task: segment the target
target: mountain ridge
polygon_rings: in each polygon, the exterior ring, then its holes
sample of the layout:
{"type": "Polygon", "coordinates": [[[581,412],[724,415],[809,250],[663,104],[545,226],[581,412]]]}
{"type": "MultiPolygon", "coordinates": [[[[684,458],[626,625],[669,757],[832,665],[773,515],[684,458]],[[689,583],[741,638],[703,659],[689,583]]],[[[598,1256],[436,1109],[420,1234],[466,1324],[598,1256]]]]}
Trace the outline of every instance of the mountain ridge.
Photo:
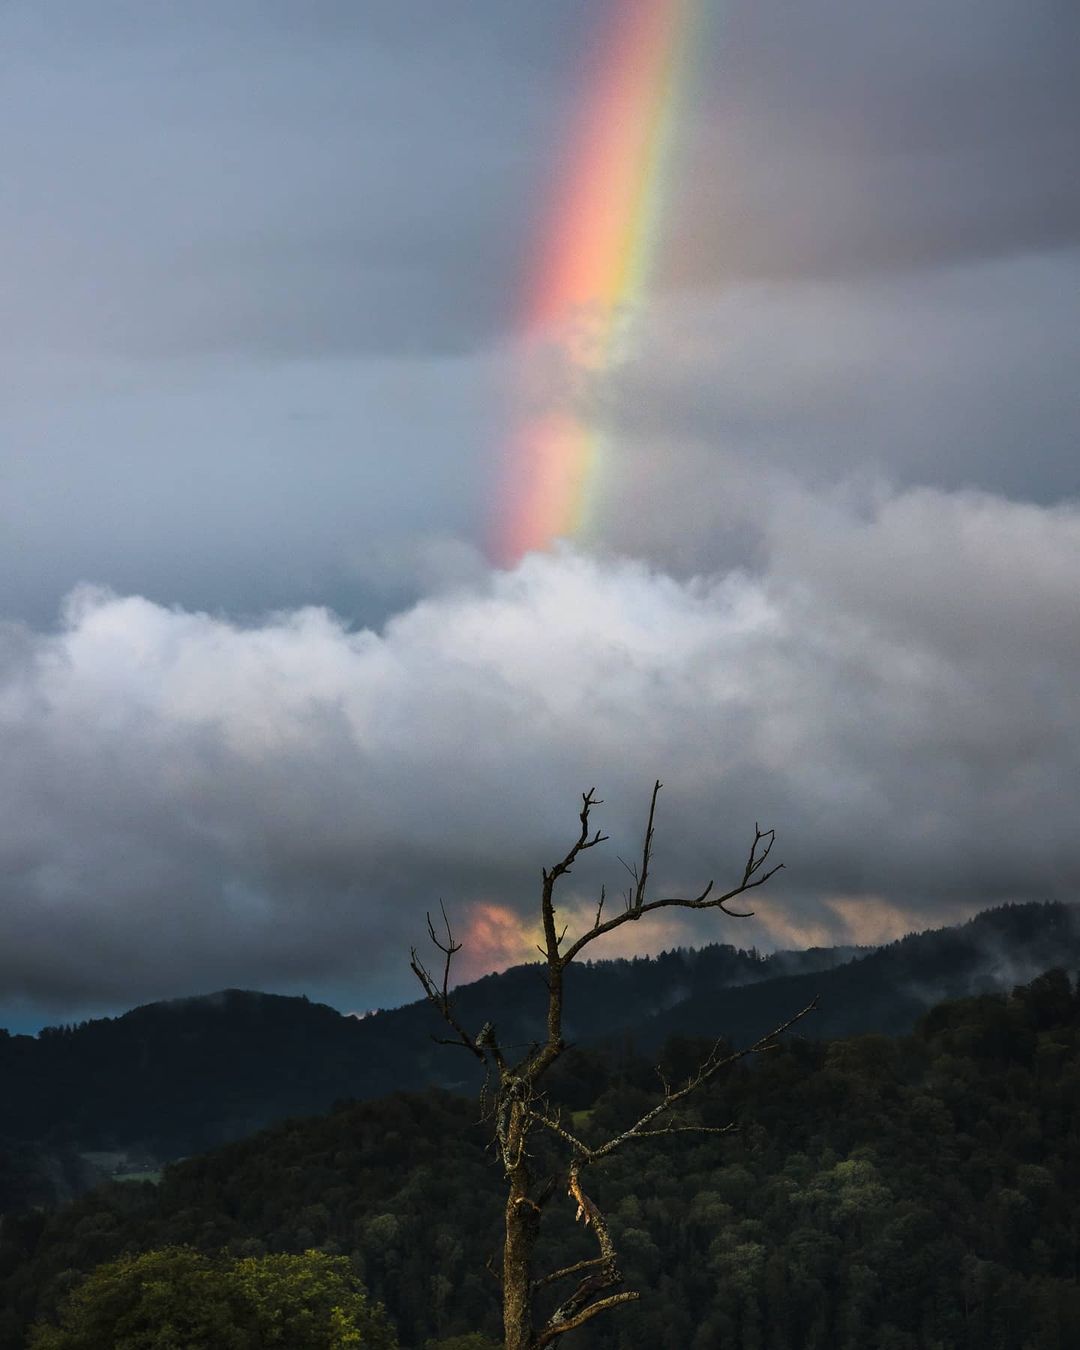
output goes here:
{"type": "MultiPolygon", "coordinates": [[[[433,1042],[442,1025],[424,1000],[357,1019],[304,997],[228,990],[138,1006],[116,1018],[43,1031],[38,1037],[0,1036],[0,1073],[10,1088],[0,1106],[0,1139],[82,1150],[123,1150],[161,1161],[202,1151],[286,1117],[315,1114],[341,1100],[378,1098],[392,1091],[439,1087],[472,1093],[479,1084],[472,1061],[433,1042]]],[[[740,1044],[754,1040],[818,995],[821,1009],[798,1030],[814,1039],[871,1032],[904,1033],[934,1002],[973,993],[1003,991],[1054,966],[1080,966],[1080,910],[1059,903],[997,907],[957,927],[923,931],[877,949],[820,949],[764,956],[719,944],[629,960],[601,961],[567,970],[568,1038],[583,1044],[632,1043],[650,1051],[674,1035],[721,1036],[740,1044]]],[[[545,992],[535,964],[484,977],[454,991],[458,1014],[467,1026],[492,1021],[507,1049],[540,1036],[545,992]]]]}

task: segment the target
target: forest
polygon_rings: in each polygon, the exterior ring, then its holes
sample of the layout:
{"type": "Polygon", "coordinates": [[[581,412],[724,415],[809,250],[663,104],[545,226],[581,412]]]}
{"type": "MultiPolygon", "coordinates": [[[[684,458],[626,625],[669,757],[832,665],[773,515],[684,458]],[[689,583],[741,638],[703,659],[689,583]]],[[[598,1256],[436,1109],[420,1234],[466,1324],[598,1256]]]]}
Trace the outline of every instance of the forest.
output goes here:
{"type": "MultiPolygon", "coordinates": [[[[641,1141],[636,1153],[615,1155],[593,1181],[618,1240],[625,1275],[643,1297],[564,1338],[572,1350],[1073,1350],[1080,1341],[1080,994],[1066,971],[1057,968],[1010,993],[941,1003],[902,1038],[871,1034],[824,1042],[798,1037],[710,1082],[696,1101],[702,1123],[736,1123],[734,1133],[641,1141]]],[[[474,1098],[434,1089],[339,1105],[325,1116],[293,1120],[166,1169],[161,1183],[108,1184],[53,1212],[39,1208],[6,1217],[0,1236],[0,1348],[17,1350],[92,1270],[125,1254],[189,1247],[212,1258],[244,1261],[311,1250],[347,1261],[375,1305],[383,1304],[402,1350],[496,1345],[500,1288],[487,1266],[500,1241],[503,1187],[474,1098]]],[[[559,1066],[551,1091],[584,1139],[620,1128],[656,1095],[656,1057],[608,1048],[575,1048],[559,1066]]],[[[592,1255],[590,1242],[567,1206],[553,1206],[540,1255],[556,1265],[592,1255]]],[[[699,1061],[702,1043],[674,1036],[661,1054],[664,1073],[677,1076],[699,1061]]]]}

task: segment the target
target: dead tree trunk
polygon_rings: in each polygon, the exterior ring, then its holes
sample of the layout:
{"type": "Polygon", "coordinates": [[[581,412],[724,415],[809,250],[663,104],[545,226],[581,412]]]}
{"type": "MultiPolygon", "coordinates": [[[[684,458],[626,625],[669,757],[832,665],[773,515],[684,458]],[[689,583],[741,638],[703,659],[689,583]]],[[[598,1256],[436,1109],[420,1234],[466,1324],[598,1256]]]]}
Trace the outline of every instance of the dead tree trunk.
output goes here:
{"type": "Polygon", "coordinates": [[[602,1312],[639,1298],[638,1292],[624,1289],[617,1254],[604,1214],[583,1187],[583,1172],[634,1140],[685,1132],[724,1134],[735,1126],[707,1127],[680,1116],[681,1105],[726,1067],[775,1045],[778,1037],[816,1007],[816,1000],[749,1047],[731,1052],[719,1041],[685,1083],[675,1087],[662,1078],[658,1102],[620,1134],[599,1145],[589,1145],[572,1133],[542,1095],[541,1080],[563,1053],[563,979],[565,970],[588,944],[624,924],[661,908],[716,909],[732,917],[749,917],[751,912],[727,909],[728,901],[767,882],[783,864],[767,866],[775,835],[757,828],[739,883],[722,894],[714,894],[712,881],[695,897],[646,898],[657,800],[661,785],[658,780],[653,789],[640,860],[631,870],[632,881],[619,912],[605,919],[606,894],[602,889],[592,925],[566,945],[567,925],[560,930],[554,896],[559,879],[569,873],[578,856],[607,838],[589,827],[592,809],[600,803],[592,790],[582,795],[579,835],[564,857],[542,873],[541,906],[548,997],[545,1038],[516,1063],[508,1061],[489,1022],[474,1036],[461,1025],[452,1006],[449,989],[453,956],[459,951],[444,910],[442,934],[428,917],[429,936],[444,958],[441,980],[435,979],[413,949],[411,964],[427,995],[455,1034],[443,1043],[463,1046],[483,1064],[493,1088],[489,1101],[494,1137],[507,1183],[502,1279],[505,1350],[541,1350],[602,1312]],[[567,1192],[576,1205],[576,1218],[592,1229],[597,1245],[597,1256],[536,1277],[533,1257],[543,1211],[557,1187],[553,1179],[538,1186],[530,1168],[529,1139],[535,1130],[544,1131],[564,1146],[569,1156],[564,1176],[567,1192]],[[576,1285],[553,1309],[538,1319],[535,1309],[537,1293],[576,1277],[576,1285]]]}
{"type": "Polygon", "coordinates": [[[530,1193],[532,1178],[524,1155],[528,1124],[525,1104],[516,1101],[511,1104],[507,1143],[517,1156],[508,1170],[508,1190],[505,1214],[505,1233],[503,1263],[503,1291],[504,1337],[506,1350],[534,1350],[532,1274],[534,1248],[539,1230],[540,1206],[530,1193]]]}

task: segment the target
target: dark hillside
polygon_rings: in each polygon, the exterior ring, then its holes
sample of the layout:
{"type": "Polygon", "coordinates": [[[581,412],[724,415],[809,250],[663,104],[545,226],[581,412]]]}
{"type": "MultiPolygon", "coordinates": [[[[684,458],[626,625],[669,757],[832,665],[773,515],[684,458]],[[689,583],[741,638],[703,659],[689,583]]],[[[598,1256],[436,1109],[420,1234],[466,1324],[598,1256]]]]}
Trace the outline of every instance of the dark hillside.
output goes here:
{"type": "MultiPolygon", "coordinates": [[[[441,1028],[424,1001],[357,1020],[306,999],[232,990],[213,995],[146,1005],[119,1017],[43,1031],[38,1037],[0,1035],[0,1137],[94,1150],[131,1150],[167,1159],[202,1151],[288,1116],[326,1111],[336,1100],[370,1098],[435,1084],[471,1090],[470,1065],[431,1042],[441,1028]]],[[[699,989],[758,981],[790,969],[822,969],[851,958],[852,948],[760,955],[724,945],[693,951],[674,951],[652,959],[602,962],[570,970],[567,985],[579,1030],[601,1035],[623,1031],[699,989]]],[[[532,1039],[543,1014],[543,988],[536,967],[528,966],[485,978],[457,992],[462,1016],[478,1024],[493,1019],[507,1044],[532,1039]]]]}

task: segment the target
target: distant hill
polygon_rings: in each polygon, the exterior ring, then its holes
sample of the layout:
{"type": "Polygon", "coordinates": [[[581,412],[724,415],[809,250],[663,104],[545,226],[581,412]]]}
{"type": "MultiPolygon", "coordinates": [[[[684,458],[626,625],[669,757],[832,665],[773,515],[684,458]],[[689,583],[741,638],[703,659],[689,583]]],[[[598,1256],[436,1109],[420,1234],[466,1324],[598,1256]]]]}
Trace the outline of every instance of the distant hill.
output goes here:
{"type": "MultiPolygon", "coordinates": [[[[441,1025],[424,1002],[358,1019],[305,999],[235,991],[138,1007],[121,1017],[43,1031],[38,1037],[0,1036],[0,1156],[4,1139],[32,1143],[46,1150],[117,1150],[137,1156],[139,1164],[197,1153],[286,1117],[319,1113],[339,1100],[376,1098],[396,1090],[438,1086],[471,1092],[476,1085],[470,1057],[432,1042],[441,1025]]],[[[725,946],[669,952],[657,958],[593,963],[569,969],[566,998],[568,1034],[580,1042],[630,1042],[649,1050],[671,1036],[723,1035],[740,1043],[754,1039],[818,994],[822,1010],[799,1026],[804,1036],[829,1037],[871,1031],[906,1033],[924,1010],[942,998],[1010,988],[1053,966],[1080,967],[1080,925],[1075,908],[1057,904],[1010,906],[988,911],[960,927],[919,934],[874,951],[839,948],[762,955],[725,946]]],[[[465,985],[456,994],[459,1015],[469,1026],[494,1021],[504,1046],[525,1045],[539,1034],[545,993],[538,966],[524,966],[465,985]]]]}
{"type": "MultiPolygon", "coordinates": [[[[228,989],[219,993],[146,1005],[115,1018],[91,1020],[76,1027],[47,1028],[36,1037],[0,1035],[0,1140],[33,1141],[50,1149],[119,1150],[165,1160],[201,1151],[285,1117],[323,1112],[338,1100],[375,1098],[396,1090],[440,1086],[473,1090],[472,1062],[431,1040],[445,1029],[425,1001],[358,1019],[307,999],[228,989]]],[[[571,1035],[611,1036],[694,994],[724,985],[743,986],[788,972],[820,970],[851,958],[857,949],[839,948],[762,955],[717,945],[641,959],[600,962],[571,969],[566,985],[571,1035]]],[[[525,965],[460,988],[456,996],[462,1017],[478,1026],[492,1019],[506,1045],[525,1042],[540,1033],[545,992],[537,967],[525,965]]]]}

